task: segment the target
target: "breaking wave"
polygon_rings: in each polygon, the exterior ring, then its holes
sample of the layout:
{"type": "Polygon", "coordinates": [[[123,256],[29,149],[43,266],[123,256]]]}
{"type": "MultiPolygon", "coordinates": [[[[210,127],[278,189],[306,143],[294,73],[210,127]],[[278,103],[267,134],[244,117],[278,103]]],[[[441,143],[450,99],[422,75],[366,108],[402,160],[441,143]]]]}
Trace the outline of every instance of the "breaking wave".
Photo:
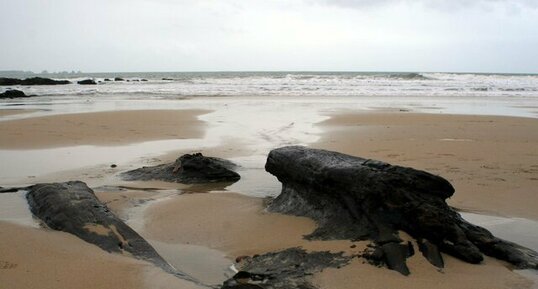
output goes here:
{"type": "MultiPolygon", "coordinates": [[[[376,72],[189,72],[179,73],[123,73],[89,74],[70,78],[55,74],[56,79],[69,79],[73,84],[57,86],[32,86],[18,87],[28,94],[55,96],[67,95],[85,97],[97,97],[101,95],[124,95],[140,97],[165,97],[206,96],[252,96],[275,95],[306,96],[412,96],[494,96],[498,95],[538,97],[538,75],[496,74],[449,73],[389,72],[384,73],[376,72]],[[77,85],[76,81],[85,78],[94,78],[99,84],[91,86],[77,85]],[[114,79],[117,75],[126,81],[105,81],[105,78],[114,79]]],[[[1,92],[9,87],[0,87],[1,92]]]]}

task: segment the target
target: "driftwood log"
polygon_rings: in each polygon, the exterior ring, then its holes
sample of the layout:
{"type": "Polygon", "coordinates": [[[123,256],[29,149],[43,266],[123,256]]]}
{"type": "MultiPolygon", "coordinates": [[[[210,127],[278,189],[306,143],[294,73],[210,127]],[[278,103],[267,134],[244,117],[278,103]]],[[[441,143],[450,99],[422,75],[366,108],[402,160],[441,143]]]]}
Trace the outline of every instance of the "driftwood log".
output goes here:
{"type": "Polygon", "coordinates": [[[27,199],[32,213],[46,224],[49,228],[70,233],[109,252],[120,253],[127,252],[136,258],[151,262],[166,271],[186,280],[195,281],[183,273],[177,271],[163,259],[147,241],[116,216],[102,203],[98,200],[94,193],[85,183],[78,181],[71,182],[38,184],[28,187],[27,199]]]}

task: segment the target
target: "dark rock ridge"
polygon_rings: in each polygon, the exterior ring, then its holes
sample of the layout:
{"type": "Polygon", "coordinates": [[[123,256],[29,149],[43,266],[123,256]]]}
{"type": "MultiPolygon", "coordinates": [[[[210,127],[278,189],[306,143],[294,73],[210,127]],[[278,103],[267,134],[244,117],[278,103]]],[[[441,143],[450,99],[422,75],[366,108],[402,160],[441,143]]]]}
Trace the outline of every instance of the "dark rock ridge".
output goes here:
{"type": "Polygon", "coordinates": [[[303,249],[299,248],[290,248],[282,251],[275,252],[243,258],[237,265],[240,271],[231,278],[223,283],[222,289],[253,289],[258,288],[287,289],[304,288],[302,289],[316,288],[308,281],[308,277],[329,267],[338,268],[347,265],[353,257],[351,256],[345,256],[341,253],[331,253],[327,251],[317,252],[307,252],[303,249]]]}
{"type": "Polygon", "coordinates": [[[70,82],[66,80],[55,80],[47,78],[35,77],[31,78],[22,79],[10,78],[0,78],[0,85],[4,86],[11,85],[60,85],[69,84],[70,82]]]}
{"type": "Polygon", "coordinates": [[[200,152],[193,154],[185,154],[174,161],[176,162],[149,167],[144,167],[122,173],[121,176],[124,180],[140,180],[144,181],[151,180],[160,180],[170,182],[184,183],[188,184],[199,183],[230,182],[235,182],[239,180],[241,176],[232,170],[236,166],[231,162],[223,159],[203,156],[200,152]]]}
{"type": "Polygon", "coordinates": [[[3,187],[0,187],[0,193],[13,193],[17,192],[22,188],[14,187],[7,188],[3,187]]]}
{"type": "Polygon", "coordinates": [[[9,89],[0,94],[0,99],[5,98],[10,98],[8,99],[17,98],[21,98],[30,97],[23,92],[23,91],[11,89],[9,89]]]}
{"type": "Polygon", "coordinates": [[[124,79],[120,77],[116,77],[115,76],[114,81],[124,81],[124,79]]]}
{"type": "Polygon", "coordinates": [[[98,200],[91,189],[85,183],[78,181],[71,182],[38,184],[28,187],[27,199],[32,213],[52,229],[70,233],[109,252],[121,253],[126,251],[139,259],[148,261],[160,267],[166,271],[188,280],[188,277],[178,272],[165,261],[154,249],[149,243],[117,217],[102,203],[98,200]]]}
{"type": "Polygon", "coordinates": [[[312,239],[334,239],[373,240],[377,247],[373,255],[381,256],[387,265],[404,274],[409,274],[405,262],[405,252],[410,248],[403,248],[397,230],[403,230],[418,240],[420,252],[434,265],[440,267],[444,266],[440,250],[470,263],[481,263],[484,254],[509,262],[518,268],[538,268],[538,254],[534,251],[511,242],[497,238],[484,228],[471,224],[463,219],[457,212],[446,204],[445,200],[453,195],[454,189],[450,183],[441,177],[422,171],[400,166],[395,166],[379,161],[351,156],[335,152],[295,146],[278,148],[270,152],[265,168],[282,182],[282,193],[268,206],[270,211],[309,217],[318,222],[318,228],[305,238],[312,239]]]}
{"type": "Polygon", "coordinates": [[[96,85],[97,83],[92,79],[86,79],[84,80],[83,80],[76,82],[80,85],[96,85]]]}

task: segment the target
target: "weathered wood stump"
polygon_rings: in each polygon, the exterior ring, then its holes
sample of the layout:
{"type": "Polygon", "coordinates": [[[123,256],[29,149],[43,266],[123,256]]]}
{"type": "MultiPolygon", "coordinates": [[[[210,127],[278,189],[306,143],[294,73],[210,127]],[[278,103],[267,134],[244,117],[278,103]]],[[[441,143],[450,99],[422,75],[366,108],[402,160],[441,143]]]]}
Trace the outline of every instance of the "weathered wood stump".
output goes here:
{"type": "Polygon", "coordinates": [[[378,245],[374,255],[381,256],[389,267],[405,274],[410,274],[405,262],[406,254],[410,248],[402,242],[397,233],[401,229],[417,239],[420,250],[432,264],[439,267],[444,266],[440,250],[470,263],[481,263],[484,254],[509,262],[519,268],[538,268],[538,254],[534,251],[504,240],[497,238],[484,228],[471,224],[463,219],[455,210],[448,206],[445,200],[454,194],[454,189],[450,183],[441,177],[416,169],[392,165],[379,161],[351,156],[335,152],[296,146],[277,148],[269,153],[265,169],[277,177],[282,184],[282,193],[268,206],[270,211],[309,217],[318,222],[318,228],[305,238],[314,239],[336,239],[373,240],[378,245]]]}

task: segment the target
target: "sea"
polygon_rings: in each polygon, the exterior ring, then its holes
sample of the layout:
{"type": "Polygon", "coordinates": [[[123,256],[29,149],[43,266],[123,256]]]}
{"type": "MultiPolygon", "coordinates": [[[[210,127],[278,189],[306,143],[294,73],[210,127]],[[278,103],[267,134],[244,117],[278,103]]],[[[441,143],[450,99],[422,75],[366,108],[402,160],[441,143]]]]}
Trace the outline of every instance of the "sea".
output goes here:
{"type": "MultiPolygon", "coordinates": [[[[444,96],[470,97],[479,96],[504,97],[538,97],[538,74],[507,74],[416,72],[216,72],[137,72],[123,73],[119,72],[107,73],[53,73],[39,74],[20,72],[5,72],[0,72],[0,77],[46,77],[56,79],[67,79],[73,82],[69,85],[20,87],[26,94],[56,96],[83,95],[124,95],[145,97],[172,98],[191,96],[355,96],[444,96]],[[89,78],[94,79],[98,85],[79,85],[75,82],[89,78]],[[124,81],[113,81],[117,77],[124,79],[124,81]]],[[[1,86],[0,91],[9,88],[1,86]]]]}

